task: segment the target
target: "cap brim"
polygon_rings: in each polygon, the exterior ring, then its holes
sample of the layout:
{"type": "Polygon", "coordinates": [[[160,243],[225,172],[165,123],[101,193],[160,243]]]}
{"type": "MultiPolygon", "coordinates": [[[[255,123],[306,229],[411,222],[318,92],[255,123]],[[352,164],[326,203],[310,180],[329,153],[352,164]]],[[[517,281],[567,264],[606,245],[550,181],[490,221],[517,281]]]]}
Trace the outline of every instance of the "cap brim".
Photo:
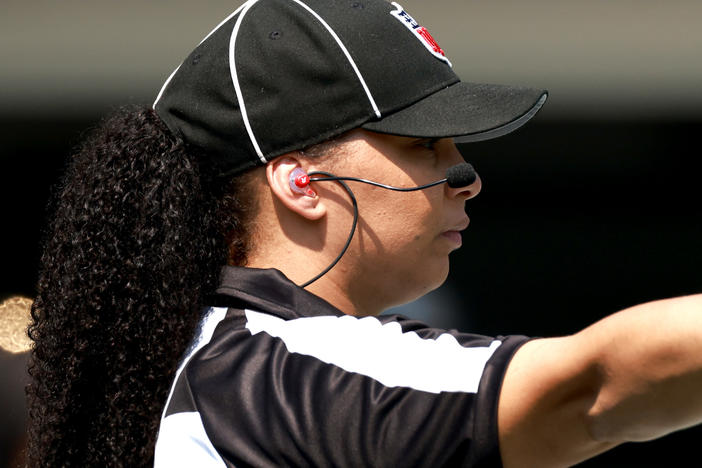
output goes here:
{"type": "Polygon", "coordinates": [[[403,109],[383,117],[379,120],[365,123],[362,128],[381,133],[428,138],[454,137],[457,143],[461,143],[485,140],[502,136],[520,127],[533,117],[543,105],[548,95],[547,91],[529,88],[459,82],[441,90],[403,109]]]}

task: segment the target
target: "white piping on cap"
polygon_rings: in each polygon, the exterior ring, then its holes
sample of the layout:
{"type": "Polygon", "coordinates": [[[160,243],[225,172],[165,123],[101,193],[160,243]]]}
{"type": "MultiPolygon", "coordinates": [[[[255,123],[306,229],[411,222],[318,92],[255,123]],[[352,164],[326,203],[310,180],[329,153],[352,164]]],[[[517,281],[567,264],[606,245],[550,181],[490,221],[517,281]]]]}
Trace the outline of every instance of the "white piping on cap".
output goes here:
{"type": "Polygon", "coordinates": [[[339,37],[326,21],[313,10],[300,0],[292,0],[296,3],[303,7],[319,21],[328,31],[342,50],[357,76],[359,81],[361,84],[374,111],[377,118],[381,118],[381,114],[371,93],[364,79],[351,55],[339,37]]]}
{"type": "Polygon", "coordinates": [[[206,36],[202,39],[198,45],[202,44],[205,40],[206,40],[216,31],[227,22],[234,16],[237,14],[245,7],[246,3],[245,3],[240,6],[232,13],[222,21],[206,36]]]}
{"type": "MultiPolygon", "coordinates": [[[[238,8],[222,21],[208,34],[198,43],[198,45],[202,44],[206,40],[216,31],[224,24],[228,21],[239,12],[243,8],[245,4],[238,8]]],[[[182,62],[171,74],[168,78],[163,85],[154,102],[152,106],[154,109],[161,98],[166,88],[172,79],[179,69],[182,64],[182,62]]]]}
{"type": "Polygon", "coordinates": [[[182,64],[182,62],[170,75],[167,79],[163,85],[152,106],[152,109],[154,109],[161,98],[166,88],[171,81],[174,76],[177,72],[182,64]]]}
{"type": "Polygon", "coordinates": [[[248,117],[241,89],[236,70],[235,55],[235,46],[238,33],[242,21],[248,11],[258,0],[249,0],[243,5],[243,9],[237,20],[230,38],[229,53],[229,62],[231,75],[240,110],[241,116],[251,142],[260,160],[265,164],[267,160],[263,154],[252,130],[248,117]]]}
{"type": "MultiPolygon", "coordinates": [[[[215,27],[199,44],[206,40],[224,24],[237,14],[241,12],[236,22],[230,38],[229,51],[229,59],[230,71],[242,118],[250,140],[259,158],[263,163],[267,163],[267,159],[263,154],[252,129],[248,116],[236,70],[235,53],[236,39],[243,19],[250,8],[260,0],[248,0],[215,27]]],[[[382,116],[366,82],[348,50],[336,33],[327,22],[308,6],[299,0],[292,0],[296,3],[304,8],[320,22],[334,39],[348,60],[365,92],[370,103],[377,118],[382,116]]],[[[164,84],[157,97],[152,107],[155,108],[166,88],[180,67],[180,64],[169,77],[164,84]]]]}

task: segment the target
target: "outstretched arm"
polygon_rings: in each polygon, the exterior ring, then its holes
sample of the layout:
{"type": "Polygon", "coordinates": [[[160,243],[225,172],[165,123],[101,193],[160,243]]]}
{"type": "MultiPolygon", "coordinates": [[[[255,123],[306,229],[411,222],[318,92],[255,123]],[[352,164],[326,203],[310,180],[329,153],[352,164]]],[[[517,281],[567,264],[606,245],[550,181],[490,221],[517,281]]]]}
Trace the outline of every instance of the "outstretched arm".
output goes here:
{"type": "Polygon", "coordinates": [[[524,345],[515,355],[506,374],[500,399],[498,416],[501,450],[505,466],[569,466],[625,442],[650,440],[674,431],[702,423],[702,294],[647,303],[617,313],[569,337],[535,340],[524,345]]]}

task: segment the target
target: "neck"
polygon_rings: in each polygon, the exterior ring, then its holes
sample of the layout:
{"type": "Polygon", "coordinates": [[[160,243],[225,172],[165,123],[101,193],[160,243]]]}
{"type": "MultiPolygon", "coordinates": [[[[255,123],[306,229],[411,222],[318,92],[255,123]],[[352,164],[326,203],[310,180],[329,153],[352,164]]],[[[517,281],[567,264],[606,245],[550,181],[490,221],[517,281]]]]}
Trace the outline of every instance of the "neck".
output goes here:
{"type": "Polygon", "coordinates": [[[332,304],[347,315],[359,316],[379,315],[383,309],[371,305],[352,300],[348,285],[339,284],[334,281],[334,276],[329,273],[310,285],[305,289],[324,299],[332,304]]]}
{"type": "MultiPolygon", "coordinates": [[[[279,248],[267,250],[266,255],[251,255],[246,265],[253,268],[274,268],[279,270],[294,283],[300,285],[306,282],[321,272],[329,263],[323,263],[327,260],[311,260],[315,257],[323,257],[319,251],[312,251],[301,246],[286,248],[279,248]]],[[[353,279],[349,277],[349,267],[344,265],[343,259],[335,267],[313,283],[308,285],[305,289],[330,303],[347,315],[361,316],[376,315],[382,312],[382,308],[367,304],[362,301],[352,299],[352,287],[353,279]]]]}
{"type": "MultiPolygon", "coordinates": [[[[247,256],[246,266],[257,268],[274,268],[279,270],[295,284],[301,285],[309,281],[327,268],[341,251],[346,240],[346,226],[350,226],[350,214],[342,210],[313,221],[304,218],[286,209],[265,191],[261,191],[262,195],[259,204],[259,215],[252,224],[251,238],[255,240],[247,256]],[[343,231],[344,235],[338,235],[339,231],[329,226],[344,226],[343,231]]],[[[383,311],[382,298],[368,293],[367,285],[368,278],[363,278],[363,269],[356,259],[357,255],[347,252],[332,269],[304,289],[331,303],[345,314],[359,316],[376,315],[383,311]]]]}

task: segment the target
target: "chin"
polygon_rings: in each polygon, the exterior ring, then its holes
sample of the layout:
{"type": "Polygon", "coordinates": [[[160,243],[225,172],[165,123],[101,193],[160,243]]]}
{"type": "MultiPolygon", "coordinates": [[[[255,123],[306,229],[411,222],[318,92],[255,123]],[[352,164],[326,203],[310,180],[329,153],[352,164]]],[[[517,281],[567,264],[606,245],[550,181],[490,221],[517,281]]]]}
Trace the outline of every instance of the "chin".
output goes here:
{"type": "Polygon", "coordinates": [[[449,271],[448,262],[446,268],[441,271],[434,279],[434,280],[427,289],[421,294],[424,295],[442,286],[448,277],[449,271]]]}
{"type": "Polygon", "coordinates": [[[413,275],[404,276],[403,281],[402,289],[405,294],[400,298],[398,303],[392,306],[399,306],[413,301],[423,296],[440,287],[447,279],[449,271],[448,259],[440,268],[428,268],[427,266],[421,267],[423,275],[418,275],[416,268],[413,275]],[[413,280],[410,282],[410,277],[413,280]]]}

